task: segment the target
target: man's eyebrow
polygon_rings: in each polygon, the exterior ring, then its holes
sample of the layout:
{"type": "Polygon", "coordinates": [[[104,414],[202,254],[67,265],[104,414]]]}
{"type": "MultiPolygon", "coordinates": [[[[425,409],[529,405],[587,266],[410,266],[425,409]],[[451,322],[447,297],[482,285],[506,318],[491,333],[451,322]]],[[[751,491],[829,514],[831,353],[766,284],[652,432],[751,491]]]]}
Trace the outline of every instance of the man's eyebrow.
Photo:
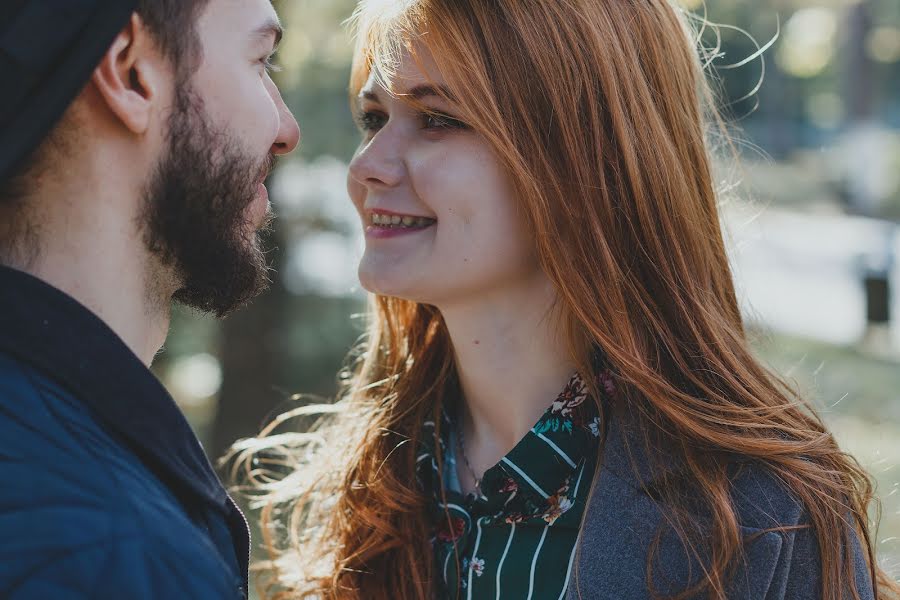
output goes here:
{"type": "Polygon", "coordinates": [[[272,35],[275,37],[274,43],[274,47],[277,48],[282,40],[284,33],[282,25],[275,19],[271,18],[252,32],[252,37],[265,39],[272,35]]]}

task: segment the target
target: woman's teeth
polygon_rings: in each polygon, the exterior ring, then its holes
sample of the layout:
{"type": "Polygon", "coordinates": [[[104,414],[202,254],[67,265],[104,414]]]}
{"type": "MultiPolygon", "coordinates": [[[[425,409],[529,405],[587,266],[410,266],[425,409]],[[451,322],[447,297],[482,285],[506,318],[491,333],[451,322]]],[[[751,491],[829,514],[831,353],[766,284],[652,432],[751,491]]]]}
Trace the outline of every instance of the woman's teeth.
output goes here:
{"type": "Polygon", "coordinates": [[[410,216],[390,215],[387,214],[373,213],[371,219],[372,224],[383,227],[412,228],[421,228],[432,224],[436,221],[430,218],[410,216]]]}

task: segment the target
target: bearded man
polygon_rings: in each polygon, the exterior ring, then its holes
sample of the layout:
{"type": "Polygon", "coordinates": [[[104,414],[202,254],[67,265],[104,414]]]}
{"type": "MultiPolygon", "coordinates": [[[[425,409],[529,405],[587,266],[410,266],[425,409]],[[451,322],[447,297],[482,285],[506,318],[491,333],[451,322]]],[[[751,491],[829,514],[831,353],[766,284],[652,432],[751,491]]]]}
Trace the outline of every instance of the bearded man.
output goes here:
{"type": "Polygon", "coordinates": [[[276,158],[296,148],[300,130],[269,75],[270,61],[283,32],[269,0],[1,0],[0,5],[0,78],[8,83],[0,98],[0,481],[0,597],[12,599],[124,598],[245,598],[248,592],[249,535],[245,520],[220,483],[182,414],[148,367],[165,340],[173,301],[224,317],[267,287],[267,267],[259,236],[271,217],[264,182],[276,158]]]}

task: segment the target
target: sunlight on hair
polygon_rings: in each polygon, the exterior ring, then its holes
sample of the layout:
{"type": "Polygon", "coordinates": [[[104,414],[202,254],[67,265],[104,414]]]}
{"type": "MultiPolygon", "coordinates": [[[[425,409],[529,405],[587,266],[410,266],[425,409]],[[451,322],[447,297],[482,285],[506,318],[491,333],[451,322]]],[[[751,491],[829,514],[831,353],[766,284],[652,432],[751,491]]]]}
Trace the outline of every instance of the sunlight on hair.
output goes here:
{"type": "MultiPolygon", "coordinates": [[[[841,581],[855,568],[842,551],[850,534],[858,533],[869,563],[875,563],[866,513],[874,498],[870,475],[840,448],[808,401],[753,356],[737,297],[720,220],[722,199],[735,192],[739,146],[718,106],[727,102],[719,77],[722,70],[759,67],[759,78],[731,104],[755,99],[765,75],[765,57],[780,32],[761,44],[741,28],[711,22],[701,1],[577,2],[502,0],[469,3],[443,0],[362,0],[350,22],[357,39],[349,89],[352,103],[373,73],[386,85],[404,52],[422,41],[473,131],[481,136],[509,175],[543,270],[558,291],[561,328],[578,373],[591,374],[597,347],[603,350],[619,390],[610,410],[628,408],[641,416],[642,428],[635,444],[664,447],[683,464],[683,485],[659,485],[660,501],[670,508],[666,522],[696,556],[714,547],[702,579],[681,594],[723,598],[730,569],[743,558],[744,547],[725,456],[757,463],[792,490],[819,534],[825,600],[837,600],[841,581]],[[725,30],[749,38],[753,48],[748,56],[724,57],[721,33],[725,30]],[[694,507],[715,518],[701,534],[694,507]],[[726,166],[714,171],[714,156],[726,166]]],[[[429,596],[436,578],[426,497],[416,480],[417,453],[424,436],[439,438],[440,412],[459,395],[453,344],[441,314],[434,306],[378,295],[370,297],[368,332],[352,356],[335,406],[305,405],[284,415],[254,439],[234,446],[232,473],[262,513],[264,544],[270,560],[260,565],[271,598],[320,597],[353,600],[411,600],[429,596]],[[433,434],[425,432],[424,422],[436,423],[433,434]]],[[[647,578],[653,584],[654,546],[647,557],[647,578]]]]}

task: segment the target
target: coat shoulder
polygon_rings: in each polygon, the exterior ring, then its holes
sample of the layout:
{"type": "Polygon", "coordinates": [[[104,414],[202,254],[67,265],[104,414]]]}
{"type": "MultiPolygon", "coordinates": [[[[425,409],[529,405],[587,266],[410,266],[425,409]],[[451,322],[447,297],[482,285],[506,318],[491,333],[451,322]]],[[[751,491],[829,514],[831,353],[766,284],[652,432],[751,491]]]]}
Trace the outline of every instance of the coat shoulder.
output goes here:
{"type": "Polygon", "coordinates": [[[133,495],[124,492],[138,492],[149,498],[166,494],[166,490],[150,473],[130,450],[125,442],[105,427],[89,408],[64,386],[24,363],[0,354],[0,451],[4,459],[0,464],[0,474],[4,481],[27,482],[27,485],[3,486],[0,491],[7,504],[26,503],[29,498],[78,497],[86,504],[102,504],[110,512],[137,509],[128,502],[133,495]]]}
{"type": "Polygon", "coordinates": [[[211,598],[234,599],[243,598],[240,578],[230,576],[217,559],[214,551],[194,543],[189,535],[174,537],[163,531],[130,523],[122,523],[96,510],[70,506],[37,514],[42,524],[36,525],[31,518],[33,527],[27,531],[7,531],[5,524],[0,526],[6,539],[0,543],[0,597],[15,600],[106,598],[128,598],[132,600],[148,600],[160,598],[211,598]]]}
{"type": "MultiPolygon", "coordinates": [[[[779,559],[775,562],[767,598],[813,599],[821,597],[822,575],[819,540],[819,532],[814,528],[807,510],[788,485],[770,469],[758,464],[740,465],[732,483],[732,500],[745,534],[764,531],[763,537],[778,541],[780,548],[779,559]],[[786,531],[771,531],[782,527],[796,527],[786,531]]],[[[846,582],[842,597],[853,598],[850,588],[855,588],[862,600],[873,599],[875,595],[866,551],[855,529],[849,531],[849,546],[843,550],[852,564],[855,580],[846,582]]],[[[762,554],[758,545],[751,541],[746,544],[745,551],[751,565],[755,555],[762,554]]],[[[848,515],[847,522],[853,521],[848,515]]]]}
{"type": "MultiPolygon", "coordinates": [[[[703,569],[696,554],[689,550],[669,525],[665,507],[637,481],[647,481],[628,473],[624,459],[612,463],[614,468],[600,471],[582,531],[580,570],[571,580],[569,598],[643,600],[652,597],[648,582],[648,561],[652,547],[656,544],[653,581],[657,591],[676,593],[696,582],[703,569]],[[608,595],[602,589],[615,592],[608,595]]],[[[813,600],[821,596],[821,571],[816,531],[811,527],[805,507],[784,481],[763,464],[748,462],[735,463],[731,479],[732,501],[744,541],[744,558],[732,577],[728,597],[743,600],[813,600]]],[[[856,574],[855,586],[863,600],[874,597],[862,546],[854,534],[850,553],[856,574]]],[[[712,549],[700,547],[696,549],[702,557],[712,549]]]]}
{"type": "Polygon", "coordinates": [[[117,597],[125,598],[180,597],[166,582],[176,580],[181,587],[222,585],[222,590],[199,590],[191,597],[232,597],[237,588],[221,574],[227,573],[209,539],[196,529],[176,497],[154,477],[124,443],[107,431],[87,408],[65,388],[18,360],[0,354],[0,477],[5,483],[0,489],[0,598],[48,598],[117,597]]]}
{"type": "Polygon", "coordinates": [[[807,522],[805,510],[802,504],[791,491],[786,483],[768,468],[756,462],[742,462],[734,467],[734,473],[731,478],[732,487],[731,492],[732,500],[740,525],[745,528],[762,530],[774,528],[801,525],[807,522]]]}

